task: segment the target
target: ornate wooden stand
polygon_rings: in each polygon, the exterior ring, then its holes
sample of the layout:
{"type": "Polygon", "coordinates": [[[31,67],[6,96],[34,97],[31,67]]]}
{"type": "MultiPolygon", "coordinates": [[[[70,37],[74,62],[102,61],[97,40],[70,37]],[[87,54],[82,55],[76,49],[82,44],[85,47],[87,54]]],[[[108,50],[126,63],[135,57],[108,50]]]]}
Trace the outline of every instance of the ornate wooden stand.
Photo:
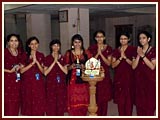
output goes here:
{"type": "Polygon", "coordinates": [[[102,81],[105,75],[104,74],[104,69],[102,68],[101,67],[100,74],[92,77],[88,75],[85,75],[83,71],[82,74],[82,79],[85,81],[89,82],[90,88],[89,86],[90,99],[90,103],[88,107],[89,115],[92,116],[96,116],[97,114],[96,113],[98,109],[98,107],[96,103],[96,96],[95,98],[96,92],[96,84],[98,81],[102,81]]]}

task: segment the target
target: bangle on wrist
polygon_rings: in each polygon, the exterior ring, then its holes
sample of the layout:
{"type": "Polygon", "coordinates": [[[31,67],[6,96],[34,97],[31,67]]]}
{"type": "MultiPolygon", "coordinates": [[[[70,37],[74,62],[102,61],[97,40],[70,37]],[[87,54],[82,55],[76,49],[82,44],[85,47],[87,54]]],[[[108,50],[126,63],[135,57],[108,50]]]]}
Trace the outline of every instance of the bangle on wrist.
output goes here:
{"type": "Polygon", "coordinates": [[[143,55],[145,56],[141,57],[143,59],[147,56],[143,55]]]}
{"type": "Polygon", "coordinates": [[[118,60],[121,61],[123,60],[119,58],[118,60]]]}

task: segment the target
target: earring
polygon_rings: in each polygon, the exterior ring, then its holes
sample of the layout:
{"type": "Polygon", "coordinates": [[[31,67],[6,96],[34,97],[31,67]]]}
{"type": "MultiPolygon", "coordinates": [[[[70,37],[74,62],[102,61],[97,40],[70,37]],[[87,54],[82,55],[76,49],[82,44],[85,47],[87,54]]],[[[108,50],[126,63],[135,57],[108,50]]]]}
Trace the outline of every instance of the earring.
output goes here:
{"type": "Polygon", "coordinates": [[[148,41],[150,41],[150,38],[148,38],[148,41]]]}
{"type": "Polygon", "coordinates": [[[74,46],[72,44],[72,49],[74,49],[74,46]]]}

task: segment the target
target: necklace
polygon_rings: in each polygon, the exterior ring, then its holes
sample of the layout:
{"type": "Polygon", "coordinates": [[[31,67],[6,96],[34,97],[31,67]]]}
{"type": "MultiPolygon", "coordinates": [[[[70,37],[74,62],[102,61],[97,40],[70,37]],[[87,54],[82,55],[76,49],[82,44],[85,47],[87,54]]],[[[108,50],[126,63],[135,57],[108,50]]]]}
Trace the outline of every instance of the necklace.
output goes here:
{"type": "Polygon", "coordinates": [[[76,56],[77,64],[81,63],[79,61],[80,56],[79,58],[79,55],[76,56]]]}
{"type": "Polygon", "coordinates": [[[9,47],[8,49],[12,56],[17,56],[18,54],[18,50],[16,50],[13,52],[9,47]]]}
{"type": "Polygon", "coordinates": [[[101,46],[100,49],[103,50],[104,48],[104,46],[101,46]]]}
{"type": "Polygon", "coordinates": [[[76,58],[77,63],[80,63],[79,58],[80,60],[81,50],[79,54],[78,54],[74,51],[76,58]]]}
{"type": "Polygon", "coordinates": [[[102,51],[105,47],[105,45],[104,44],[100,44],[99,46],[98,44],[98,48],[102,51]]]}

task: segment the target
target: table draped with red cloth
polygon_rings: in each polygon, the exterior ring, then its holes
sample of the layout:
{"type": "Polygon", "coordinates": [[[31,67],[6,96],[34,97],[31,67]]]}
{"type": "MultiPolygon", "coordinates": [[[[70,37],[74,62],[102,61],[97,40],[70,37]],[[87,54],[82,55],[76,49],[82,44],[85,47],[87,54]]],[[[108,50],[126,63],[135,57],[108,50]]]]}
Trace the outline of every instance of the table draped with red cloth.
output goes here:
{"type": "MultiPolygon", "coordinates": [[[[7,116],[18,116],[19,112],[19,108],[21,104],[21,80],[17,82],[16,81],[16,74],[15,72],[11,73],[4,72],[4,115],[7,116]]],[[[14,56],[9,52],[8,48],[5,48],[4,51],[4,68],[7,69],[11,70],[12,69],[14,65],[19,64],[20,64],[20,61],[22,53],[19,50],[18,52],[18,56],[14,56]]]]}
{"type": "MultiPolygon", "coordinates": [[[[135,79],[136,85],[135,102],[137,111],[137,115],[144,116],[153,116],[156,108],[156,68],[153,70],[152,70],[146,65],[142,59],[140,59],[139,63],[136,69],[135,70],[135,79]]],[[[151,62],[151,60],[156,59],[156,50],[153,46],[147,54],[146,53],[146,58],[148,58],[151,62]]]]}
{"type": "MultiPolygon", "coordinates": [[[[134,91],[133,86],[134,88],[133,70],[131,65],[129,65],[125,59],[122,59],[122,60],[117,67],[114,68],[114,80],[113,84],[114,92],[114,102],[118,104],[118,109],[119,115],[124,115],[122,116],[128,115],[132,115],[132,114],[134,91]]],[[[131,46],[128,46],[124,53],[128,60],[129,59],[131,62],[134,56],[135,48],[136,47],[131,46]]],[[[121,56],[120,48],[118,48],[113,51],[112,57],[116,59],[116,60],[120,58],[121,56]]]]}
{"type": "MultiPolygon", "coordinates": [[[[89,85],[88,83],[81,80],[79,76],[78,78],[76,75],[76,69],[72,69],[69,73],[70,74],[69,81],[66,83],[68,84],[67,89],[67,106],[69,115],[74,116],[85,116],[87,115],[89,100],[89,85]]],[[[66,64],[72,65],[70,64],[76,63],[76,56],[69,50],[68,50],[65,55],[65,58],[66,64]]],[[[80,64],[85,64],[85,63],[91,56],[91,54],[86,49],[85,53],[83,50],[83,54],[79,57],[80,64]]]]}
{"type": "MultiPolygon", "coordinates": [[[[65,73],[62,71],[58,65],[59,64],[55,64],[55,65],[46,77],[46,105],[47,103],[46,111],[46,115],[51,116],[64,116],[64,112],[66,112],[67,98],[66,96],[67,92],[65,77],[65,73]],[[58,79],[56,78],[59,77],[58,79]],[[57,80],[59,79],[60,81],[57,80]]],[[[54,59],[52,55],[48,55],[45,59],[45,61],[44,65],[47,67],[48,67],[53,63],[54,59]]],[[[59,60],[58,58],[59,63],[63,66],[65,65],[64,57],[63,56],[59,56],[59,60]]]]}
{"type": "MultiPolygon", "coordinates": [[[[98,82],[97,81],[96,90],[96,99],[98,107],[98,111],[97,112],[98,116],[106,116],[107,114],[108,104],[108,100],[109,102],[112,98],[112,81],[110,76],[109,67],[102,59],[99,55],[97,59],[100,60],[101,64],[103,67],[105,71],[105,77],[102,81],[98,82]]],[[[107,45],[106,48],[105,47],[102,51],[102,54],[107,58],[109,55],[110,57],[112,53],[112,49],[111,47],[107,45]]],[[[87,49],[93,54],[94,57],[97,54],[98,48],[97,44],[91,46],[87,49]]]]}
{"type": "MultiPolygon", "coordinates": [[[[31,68],[22,74],[22,104],[21,113],[22,115],[35,116],[40,116],[44,115],[45,111],[45,107],[46,103],[45,98],[45,88],[44,77],[43,75],[36,64],[34,64],[31,68]],[[36,80],[36,74],[39,74],[39,80],[36,80]]],[[[27,65],[32,63],[33,59],[29,59],[26,53],[21,59],[22,59],[22,61],[23,65],[27,66],[27,65]]],[[[43,64],[44,62],[44,57],[43,53],[41,53],[37,51],[36,54],[36,59],[40,62],[38,63],[43,64]]]]}

